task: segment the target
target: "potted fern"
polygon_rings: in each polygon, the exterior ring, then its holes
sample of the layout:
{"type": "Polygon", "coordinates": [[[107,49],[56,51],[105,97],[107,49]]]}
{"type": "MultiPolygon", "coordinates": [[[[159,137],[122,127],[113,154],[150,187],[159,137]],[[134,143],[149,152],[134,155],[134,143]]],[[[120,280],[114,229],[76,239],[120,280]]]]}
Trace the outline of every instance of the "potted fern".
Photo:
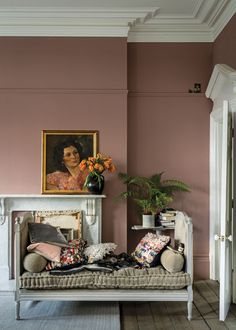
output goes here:
{"type": "Polygon", "coordinates": [[[136,204],[141,212],[143,220],[143,227],[153,227],[155,224],[155,215],[159,213],[163,209],[167,207],[173,200],[175,192],[180,191],[190,191],[189,186],[183,182],[179,180],[172,179],[162,180],[162,176],[164,172],[160,172],[162,173],[155,174],[149,177],[137,176],[131,176],[125,173],[119,173],[118,176],[127,186],[127,191],[122,192],[118,197],[125,199],[133,199],[136,204]]]}

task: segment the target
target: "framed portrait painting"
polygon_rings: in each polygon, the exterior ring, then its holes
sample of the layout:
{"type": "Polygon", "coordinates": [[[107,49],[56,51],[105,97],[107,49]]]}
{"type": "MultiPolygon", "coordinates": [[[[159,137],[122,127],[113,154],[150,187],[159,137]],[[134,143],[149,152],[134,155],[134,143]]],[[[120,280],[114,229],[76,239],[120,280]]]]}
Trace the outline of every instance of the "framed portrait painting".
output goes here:
{"type": "Polygon", "coordinates": [[[62,131],[44,130],[42,133],[42,193],[49,194],[82,194],[87,193],[87,189],[83,186],[88,173],[80,170],[79,165],[84,158],[95,157],[98,151],[98,131],[62,131]]]}

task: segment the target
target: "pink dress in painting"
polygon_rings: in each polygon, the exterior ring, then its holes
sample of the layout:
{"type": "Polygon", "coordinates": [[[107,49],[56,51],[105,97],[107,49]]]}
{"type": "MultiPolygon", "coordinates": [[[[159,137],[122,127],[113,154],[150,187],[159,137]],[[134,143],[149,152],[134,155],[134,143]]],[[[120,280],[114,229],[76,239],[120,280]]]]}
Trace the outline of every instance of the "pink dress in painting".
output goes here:
{"type": "Polygon", "coordinates": [[[85,171],[79,173],[77,177],[73,177],[69,172],[65,172],[57,171],[47,175],[47,184],[52,185],[56,187],[60,190],[84,190],[83,187],[86,177],[89,174],[85,171]]]}

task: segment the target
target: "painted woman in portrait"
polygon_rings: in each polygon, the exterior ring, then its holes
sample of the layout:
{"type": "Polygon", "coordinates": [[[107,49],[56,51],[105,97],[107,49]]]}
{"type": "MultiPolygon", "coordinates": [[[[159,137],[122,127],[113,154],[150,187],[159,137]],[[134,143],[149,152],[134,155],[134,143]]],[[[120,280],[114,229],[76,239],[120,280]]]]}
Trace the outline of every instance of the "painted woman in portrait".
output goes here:
{"type": "Polygon", "coordinates": [[[57,170],[51,173],[47,174],[46,179],[46,188],[49,190],[70,190],[85,191],[83,187],[86,177],[89,174],[85,171],[81,171],[79,167],[80,162],[83,157],[83,151],[81,145],[73,139],[68,139],[63,142],[59,143],[54,149],[53,159],[54,165],[57,170]]]}

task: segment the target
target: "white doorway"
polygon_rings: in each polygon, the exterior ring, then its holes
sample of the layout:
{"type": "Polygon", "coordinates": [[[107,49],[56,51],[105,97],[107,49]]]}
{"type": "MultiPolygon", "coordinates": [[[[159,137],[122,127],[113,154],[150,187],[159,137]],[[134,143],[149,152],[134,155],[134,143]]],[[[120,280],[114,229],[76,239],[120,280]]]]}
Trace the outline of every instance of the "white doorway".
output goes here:
{"type": "Polygon", "coordinates": [[[236,250],[235,245],[231,240],[234,235],[233,219],[236,219],[232,213],[232,193],[234,189],[233,180],[235,170],[232,171],[232,163],[231,156],[233,152],[231,133],[232,135],[231,115],[236,109],[236,71],[225,65],[216,65],[214,69],[205,95],[213,100],[213,109],[211,113],[210,124],[210,231],[209,244],[210,266],[210,278],[220,282],[220,319],[225,320],[230,302],[236,300],[236,281],[233,270],[236,265],[236,250]],[[227,125],[228,118],[230,125],[227,125]]]}

